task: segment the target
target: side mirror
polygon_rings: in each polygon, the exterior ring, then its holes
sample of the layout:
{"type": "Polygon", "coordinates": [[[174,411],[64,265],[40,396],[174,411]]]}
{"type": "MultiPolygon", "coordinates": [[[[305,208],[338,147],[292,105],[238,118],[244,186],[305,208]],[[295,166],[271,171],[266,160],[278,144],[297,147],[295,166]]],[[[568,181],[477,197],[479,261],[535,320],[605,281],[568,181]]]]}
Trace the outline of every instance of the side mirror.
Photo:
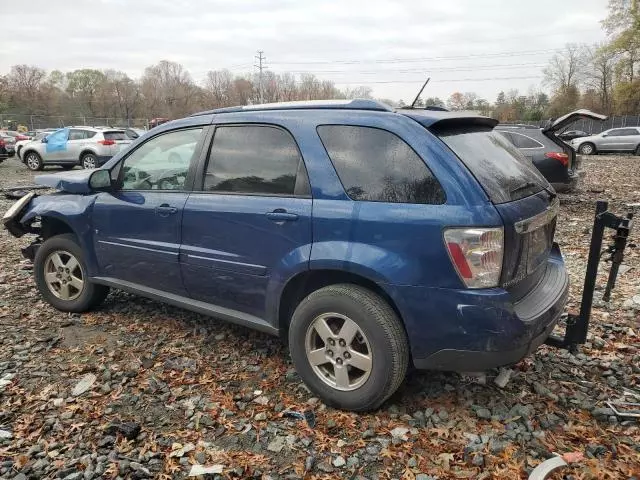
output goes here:
{"type": "Polygon", "coordinates": [[[89,179],[89,185],[92,190],[97,191],[106,191],[110,190],[112,186],[111,181],[111,176],[109,170],[103,170],[99,169],[92,173],[89,179]]]}
{"type": "Polygon", "coordinates": [[[41,139],[41,143],[48,143],[48,137],[44,137],[41,139]]]}
{"type": "Polygon", "coordinates": [[[605,133],[604,134],[603,132],[602,137],[606,137],[610,134],[605,133]]]}

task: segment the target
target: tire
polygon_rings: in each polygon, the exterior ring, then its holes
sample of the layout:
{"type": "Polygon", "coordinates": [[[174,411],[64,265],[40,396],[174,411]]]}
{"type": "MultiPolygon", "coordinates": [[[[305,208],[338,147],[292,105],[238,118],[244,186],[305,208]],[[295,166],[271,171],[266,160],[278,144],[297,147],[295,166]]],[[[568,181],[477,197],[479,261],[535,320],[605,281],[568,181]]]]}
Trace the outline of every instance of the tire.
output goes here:
{"type": "Polygon", "coordinates": [[[66,312],[85,312],[98,305],[104,300],[109,291],[108,287],[91,283],[89,281],[83,252],[73,234],[62,234],[47,239],[38,249],[34,261],[34,271],[37,288],[44,299],[57,309],[66,312]],[[72,279],[68,284],[65,279],[72,279]],[[63,286],[63,280],[67,286],[63,286]]]}
{"type": "Polygon", "coordinates": [[[26,153],[24,158],[24,162],[27,167],[28,168],[33,171],[39,171],[43,169],[44,165],[41,157],[36,151],[30,151],[26,153]]]}
{"type": "Polygon", "coordinates": [[[294,311],[289,328],[289,347],[294,366],[309,389],[327,405],[342,409],[356,411],[368,411],[377,408],[395,392],[405,378],[409,362],[409,346],[402,323],[388,303],[371,291],[359,286],[347,284],[337,284],[320,289],[307,296],[294,311]],[[352,332],[357,332],[343,344],[341,336],[346,324],[352,332]],[[314,356],[309,352],[316,352],[315,356],[319,363],[313,366],[310,359],[314,356]],[[368,371],[354,366],[369,365],[368,371]],[[318,332],[318,328],[325,333],[324,341],[318,332]],[[331,330],[324,330],[323,326],[329,326],[331,330]],[[369,361],[360,363],[368,357],[369,361]]]}
{"type": "Polygon", "coordinates": [[[595,145],[587,142],[588,143],[581,144],[578,150],[579,153],[585,155],[591,155],[596,153],[595,145]]]}
{"type": "Polygon", "coordinates": [[[86,153],[82,155],[80,159],[80,163],[83,169],[95,169],[97,166],[97,160],[96,156],[92,153],[86,153]]]}
{"type": "Polygon", "coordinates": [[[636,148],[634,152],[635,157],[636,156],[640,156],[640,143],[636,148]]]}

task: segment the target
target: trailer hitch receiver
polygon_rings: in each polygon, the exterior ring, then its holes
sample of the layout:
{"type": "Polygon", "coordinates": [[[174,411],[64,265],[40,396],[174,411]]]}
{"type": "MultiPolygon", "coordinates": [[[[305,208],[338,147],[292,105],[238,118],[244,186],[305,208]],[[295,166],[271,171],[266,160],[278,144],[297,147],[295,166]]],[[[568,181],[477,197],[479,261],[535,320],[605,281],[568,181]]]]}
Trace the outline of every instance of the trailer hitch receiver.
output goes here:
{"type": "Polygon", "coordinates": [[[564,337],[552,335],[546,340],[546,344],[576,352],[579,344],[586,342],[599,264],[603,254],[609,254],[607,260],[612,262],[606,287],[603,296],[603,300],[609,302],[611,293],[615,285],[620,266],[623,260],[625,250],[632,225],[633,213],[629,212],[624,216],[620,216],[608,211],[608,201],[597,201],[591,240],[579,314],[568,314],[566,330],[564,337]],[[613,237],[613,242],[603,253],[602,248],[603,239],[606,228],[615,230],[613,237]]]}

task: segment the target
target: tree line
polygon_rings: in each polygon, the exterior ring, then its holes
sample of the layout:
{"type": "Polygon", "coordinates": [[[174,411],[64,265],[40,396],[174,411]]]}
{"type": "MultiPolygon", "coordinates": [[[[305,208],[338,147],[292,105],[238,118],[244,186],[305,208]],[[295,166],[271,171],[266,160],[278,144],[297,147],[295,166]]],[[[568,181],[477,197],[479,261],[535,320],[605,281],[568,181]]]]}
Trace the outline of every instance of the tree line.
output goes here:
{"type": "MultiPolygon", "coordinates": [[[[178,118],[200,110],[229,106],[284,101],[341,98],[372,98],[372,88],[365,86],[349,89],[339,89],[333,81],[321,79],[312,74],[295,75],[287,73],[264,72],[261,82],[257,74],[236,75],[228,70],[209,70],[203,82],[196,82],[188,71],[179,63],[163,60],[146,68],[138,80],[118,70],[79,69],[70,72],[50,71],[31,65],[14,65],[6,75],[0,75],[0,114],[7,112],[15,114],[131,119],[161,117],[178,118]]],[[[606,114],[640,114],[640,11],[637,0],[609,0],[609,14],[602,24],[608,36],[606,42],[595,45],[569,44],[553,56],[544,70],[544,87],[549,89],[550,95],[540,88],[532,88],[525,94],[514,89],[499,93],[493,104],[472,92],[455,92],[445,101],[435,96],[418,101],[417,106],[431,105],[456,110],[470,109],[506,121],[524,120],[533,121],[559,116],[577,108],[586,108],[606,114]]],[[[392,100],[378,99],[393,105],[392,100]]]]}

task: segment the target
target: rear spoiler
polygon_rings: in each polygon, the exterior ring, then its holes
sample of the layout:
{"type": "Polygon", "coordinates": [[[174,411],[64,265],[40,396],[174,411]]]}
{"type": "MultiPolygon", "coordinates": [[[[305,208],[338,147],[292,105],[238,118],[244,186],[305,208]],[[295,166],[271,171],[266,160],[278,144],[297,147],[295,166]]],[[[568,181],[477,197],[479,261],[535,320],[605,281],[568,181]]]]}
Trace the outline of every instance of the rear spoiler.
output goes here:
{"type": "Polygon", "coordinates": [[[460,128],[472,126],[479,126],[489,128],[493,128],[499,123],[498,120],[488,117],[479,115],[472,112],[460,111],[452,112],[444,111],[405,109],[397,109],[396,112],[406,116],[416,121],[428,129],[433,131],[460,128]]]}

